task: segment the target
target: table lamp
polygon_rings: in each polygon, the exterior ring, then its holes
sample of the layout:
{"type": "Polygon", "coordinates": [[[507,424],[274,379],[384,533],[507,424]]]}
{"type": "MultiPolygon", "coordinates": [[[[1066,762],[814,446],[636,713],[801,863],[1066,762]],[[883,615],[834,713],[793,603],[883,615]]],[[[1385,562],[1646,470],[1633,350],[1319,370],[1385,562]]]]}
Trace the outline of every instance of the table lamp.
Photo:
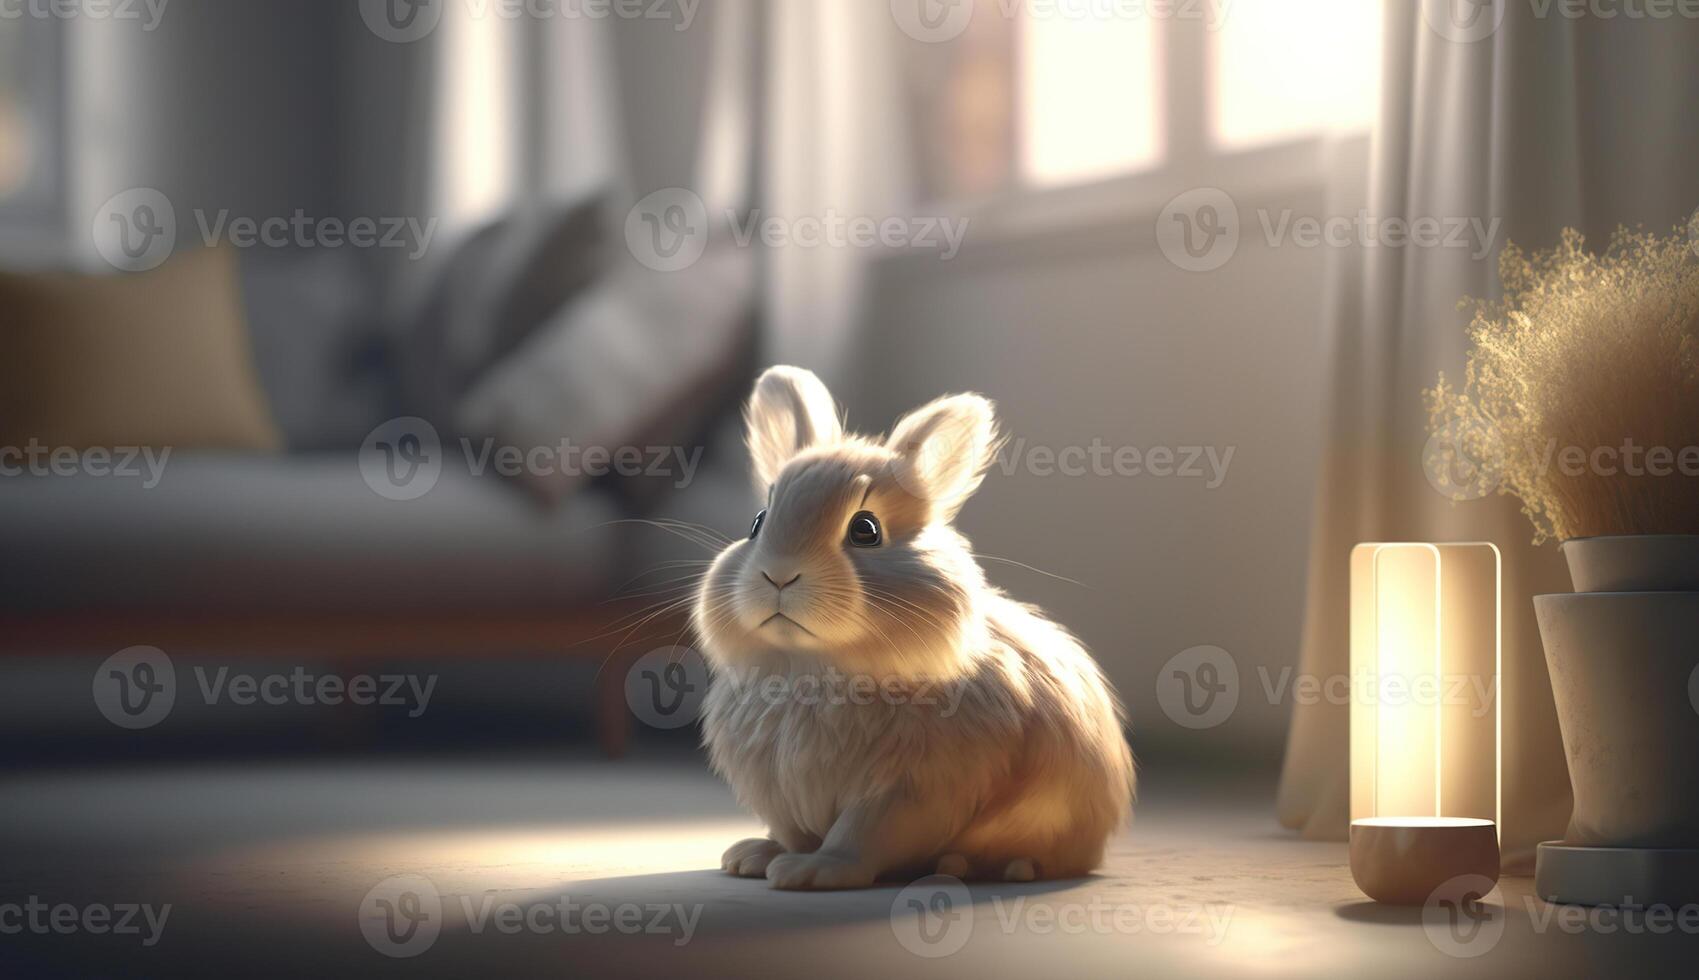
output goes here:
{"type": "Polygon", "coordinates": [[[1501,559],[1491,543],[1373,543],[1356,546],[1351,557],[1350,684],[1350,864],[1355,882],[1373,900],[1391,904],[1423,904],[1441,885],[1468,874],[1496,881],[1499,874],[1500,773],[1501,559]]]}

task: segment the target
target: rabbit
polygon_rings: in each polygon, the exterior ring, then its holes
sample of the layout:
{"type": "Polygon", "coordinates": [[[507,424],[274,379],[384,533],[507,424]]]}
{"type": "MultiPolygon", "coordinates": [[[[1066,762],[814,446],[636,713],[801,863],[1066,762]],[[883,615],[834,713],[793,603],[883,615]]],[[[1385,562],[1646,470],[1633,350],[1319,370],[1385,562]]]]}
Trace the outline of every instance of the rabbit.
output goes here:
{"type": "Polygon", "coordinates": [[[722,857],[722,870],[788,890],[860,888],[884,879],[946,874],[959,878],[1019,881],[1082,876],[1100,865],[1109,837],[1131,819],[1136,777],[1120,705],[1093,660],[1068,632],[989,584],[953,519],[982,481],[1000,445],[991,402],[973,393],[941,398],[904,417],[884,442],[846,433],[829,390],[808,370],[780,366],[759,377],[744,413],[757,491],[765,501],[746,539],[731,543],[711,562],[694,598],[691,619],[711,675],[701,712],[704,742],[714,769],[768,828],[769,836],[736,843],[722,857]]]}

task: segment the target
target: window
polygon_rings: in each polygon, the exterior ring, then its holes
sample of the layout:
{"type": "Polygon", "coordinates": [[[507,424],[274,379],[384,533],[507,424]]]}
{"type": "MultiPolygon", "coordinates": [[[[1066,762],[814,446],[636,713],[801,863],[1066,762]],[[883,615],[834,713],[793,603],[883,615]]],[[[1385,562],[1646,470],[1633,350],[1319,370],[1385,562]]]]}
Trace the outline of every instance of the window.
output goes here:
{"type": "Polygon", "coordinates": [[[1369,129],[1378,98],[1382,5],[1372,0],[1310,0],[1301,6],[1286,0],[1234,0],[1216,35],[1214,134],[1221,149],[1239,149],[1332,131],[1369,129]]]}
{"type": "Polygon", "coordinates": [[[911,43],[907,46],[924,190],[935,197],[957,200],[1001,192],[1079,185],[1287,144],[1335,132],[1368,132],[1378,97],[1383,0],[988,0],[968,0],[973,15],[959,35],[945,43],[911,43]]]}
{"type": "Polygon", "coordinates": [[[1155,27],[1149,17],[1128,17],[1084,10],[1076,17],[1029,15],[1019,26],[1021,173],[1028,183],[1039,186],[1076,183],[1149,168],[1159,161],[1161,137],[1157,107],[1163,84],[1158,68],[1155,27]]]}
{"type": "Polygon", "coordinates": [[[59,81],[59,36],[57,24],[47,19],[0,18],[0,215],[45,216],[53,211],[59,192],[60,109],[62,93],[59,81]]]}

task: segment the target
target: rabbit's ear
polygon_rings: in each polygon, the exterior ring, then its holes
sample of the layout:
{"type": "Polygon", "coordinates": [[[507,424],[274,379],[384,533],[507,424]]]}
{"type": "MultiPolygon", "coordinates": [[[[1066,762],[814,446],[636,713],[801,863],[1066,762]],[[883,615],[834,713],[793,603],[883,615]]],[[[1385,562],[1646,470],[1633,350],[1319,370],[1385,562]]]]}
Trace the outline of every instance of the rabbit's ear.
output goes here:
{"type": "Polygon", "coordinates": [[[837,442],[842,438],[843,428],[830,392],[814,374],[806,369],[776,365],[765,371],[757,381],[745,411],[748,447],[752,460],[758,492],[765,494],[785,465],[800,452],[812,446],[837,442]]]}
{"type": "Polygon", "coordinates": [[[996,454],[998,439],[992,402],[978,395],[964,394],[941,398],[907,415],[900,421],[887,442],[887,448],[899,455],[899,480],[907,490],[932,503],[934,520],[947,521],[953,518],[982,481],[996,454]]]}

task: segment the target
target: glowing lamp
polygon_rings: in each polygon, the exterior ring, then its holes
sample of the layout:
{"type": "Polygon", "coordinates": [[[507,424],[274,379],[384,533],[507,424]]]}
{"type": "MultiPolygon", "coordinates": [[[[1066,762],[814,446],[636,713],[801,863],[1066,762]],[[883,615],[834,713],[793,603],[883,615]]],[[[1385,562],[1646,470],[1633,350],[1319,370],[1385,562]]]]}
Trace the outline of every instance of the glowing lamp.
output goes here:
{"type": "Polygon", "coordinates": [[[1500,778],[1501,564],[1499,550],[1490,543],[1440,544],[1359,544],[1351,556],[1350,680],[1350,758],[1351,864],[1354,880],[1371,899],[1396,904],[1421,904],[1446,882],[1465,874],[1497,880],[1499,872],[1500,778]]]}

